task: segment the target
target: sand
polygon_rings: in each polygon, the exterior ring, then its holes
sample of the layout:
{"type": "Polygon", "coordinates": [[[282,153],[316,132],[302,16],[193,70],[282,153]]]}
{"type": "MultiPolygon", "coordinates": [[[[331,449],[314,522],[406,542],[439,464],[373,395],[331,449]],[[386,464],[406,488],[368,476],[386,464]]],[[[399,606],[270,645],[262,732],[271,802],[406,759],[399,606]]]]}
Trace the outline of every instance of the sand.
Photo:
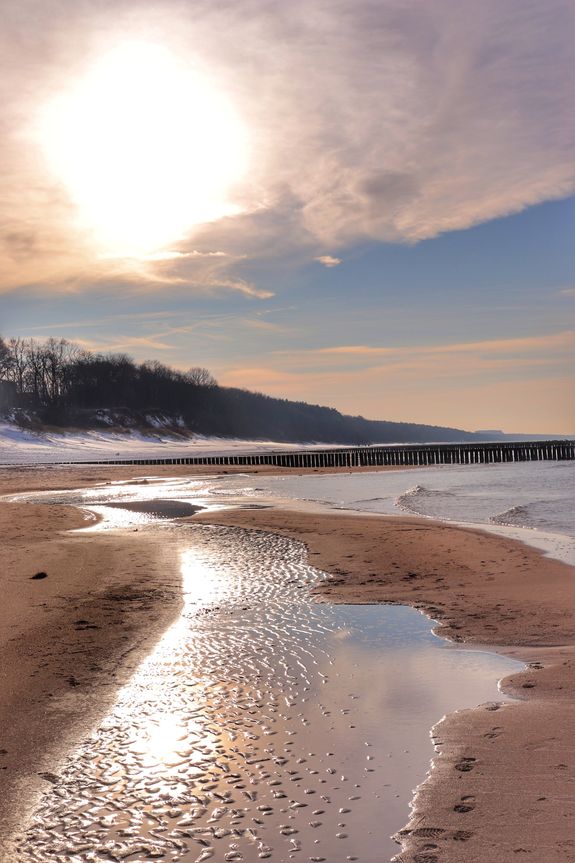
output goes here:
{"type": "Polygon", "coordinates": [[[245,512],[231,511],[215,517],[201,513],[197,519],[279,533],[306,543],[313,565],[332,574],[330,582],[316,592],[322,601],[353,603],[393,602],[415,606],[439,622],[438,633],[453,640],[486,646],[528,663],[527,671],[505,678],[503,690],[521,700],[499,706],[492,704],[450,715],[433,730],[438,751],[430,778],[419,788],[411,820],[398,836],[404,848],[396,859],[404,863],[497,863],[525,859],[546,863],[575,861],[575,572],[571,566],[544,557],[536,549],[477,530],[463,529],[421,519],[304,514],[266,510],[245,512]]]}
{"type": "MultiPolygon", "coordinates": [[[[573,569],[519,543],[474,530],[466,530],[419,519],[306,514],[289,511],[249,510],[197,515],[194,519],[283,534],[306,543],[312,564],[333,576],[318,592],[318,600],[336,602],[398,602],[418,607],[440,622],[442,636],[496,649],[531,664],[527,671],[506,679],[503,686],[521,701],[460,712],[445,719],[434,731],[438,751],[430,778],[420,787],[411,820],[401,835],[400,863],[441,863],[529,859],[551,863],[575,860],[575,747],[571,739],[575,721],[575,584],[573,569]]],[[[86,524],[81,513],[69,507],[1,503],[0,508],[0,570],[3,574],[3,600],[0,621],[2,703],[0,707],[0,766],[3,783],[3,836],[18,823],[57,768],[62,754],[106,711],[114,695],[180,609],[179,576],[175,562],[176,548],[164,549],[139,530],[112,535],[67,531],[86,524]],[[33,580],[37,572],[47,572],[47,578],[33,580]]],[[[71,488],[135,476],[199,474],[198,468],[21,469],[0,471],[0,494],[32,489],[71,488]]]]}

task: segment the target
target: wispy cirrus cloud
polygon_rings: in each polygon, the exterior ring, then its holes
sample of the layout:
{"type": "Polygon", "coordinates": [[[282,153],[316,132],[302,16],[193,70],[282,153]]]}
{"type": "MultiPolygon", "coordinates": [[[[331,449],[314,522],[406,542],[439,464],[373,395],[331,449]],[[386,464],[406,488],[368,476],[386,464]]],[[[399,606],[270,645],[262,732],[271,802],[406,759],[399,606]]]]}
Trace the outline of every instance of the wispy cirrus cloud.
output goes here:
{"type": "Polygon", "coordinates": [[[96,339],[78,338],[74,339],[74,342],[86,350],[98,353],[135,352],[141,354],[142,351],[159,351],[163,352],[173,350],[173,345],[166,341],[162,341],[155,337],[117,335],[109,339],[101,338],[96,339]]]}
{"type": "MultiPolygon", "coordinates": [[[[203,252],[196,250],[187,251],[187,252],[175,250],[167,250],[138,256],[137,260],[150,262],[154,263],[168,261],[178,261],[194,259],[226,258],[235,257],[223,251],[209,251],[203,252]]],[[[120,257],[125,258],[125,256],[120,257]]]]}
{"type": "Polygon", "coordinates": [[[248,385],[275,394],[283,392],[299,398],[308,397],[309,390],[330,392],[337,380],[337,394],[334,404],[353,403],[358,393],[377,392],[378,387],[404,381],[406,396],[412,387],[426,381],[429,387],[448,386],[450,381],[466,382],[470,385],[489,379],[493,380],[571,372],[575,345],[575,330],[544,335],[463,343],[379,347],[361,346],[342,346],[294,351],[274,351],[266,357],[265,366],[243,364],[239,367],[219,369],[220,380],[231,385],[248,385]]]}
{"type": "Polygon", "coordinates": [[[226,312],[202,315],[183,310],[160,310],[137,313],[120,313],[82,319],[62,320],[41,325],[30,326],[9,335],[16,335],[23,339],[33,338],[40,341],[56,333],[83,348],[99,353],[118,352],[127,352],[139,361],[151,358],[158,352],[162,354],[170,352],[169,362],[177,368],[186,368],[189,364],[189,353],[193,355],[198,363],[206,362],[201,357],[208,353],[212,363],[214,350],[218,356],[223,347],[228,352],[233,341],[250,342],[268,336],[273,337],[290,335],[290,328],[269,318],[269,311],[258,307],[253,314],[226,312]]]}
{"type": "MultiPolygon", "coordinates": [[[[334,0],[311,9],[304,0],[283,4],[266,0],[167,2],[158,8],[128,0],[93,0],[87,4],[68,0],[11,0],[5,5],[1,48],[2,143],[0,151],[0,286],[4,291],[41,280],[53,290],[73,279],[81,284],[95,278],[141,279],[146,285],[188,284],[191,290],[214,289],[238,290],[256,299],[270,296],[266,288],[244,284],[237,274],[237,258],[296,252],[309,257],[322,248],[337,249],[362,238],[411,243],[521,210],[531,205],[571,194],[575,190],[572,39],[574,10],[570,0],[547,0],[546,4],[514,0],[460,0],[416,0],[406,5],[393,0],[334,0]],[[150,38],[170,48],[184,61],[209,69],[219,86],[230,96],[252,134],[251,168],[236,191],[237,214],[194,229],[173,251],[156,250],[140,269],[127,260],[123,266],[98,258],[65,190],[47,174],[37,143],[25,131],[33,113],[67,81],[79,76],[102,44],[136,38],[150,38]],[[214,279],[210,249],[222,249],[221,278],[214,279]]],[[[337,256],[317,255],[323,265],[334,266],[337,256]]]]}
{"type": "Polygon", "coordinates": [[[569,330],[560,332],[542,335],[503,339],[490,339],[482,341],[431,345],[410,345],[398,347],[383,346],[345,345],[312,349],[303,354],[338,358],[341,357],[349,358],[372,359],[402,355],[431,355],[480,354],[488,356],[495,355],[523,355],[524,353],[553,352],[568,350],[575,350],[575,331],[569,330]]]}
{"type": "Polygon", "coordinates": [[[255,299],[269,299],[274,296],[274,292],[256,286],[255,284],[246,280],[237,278],[227,278],[221,277],[219,278],[208,279],[206,285],[215,289],[221,289],[235,291],[240,293],[247,297],[255,299]]]}

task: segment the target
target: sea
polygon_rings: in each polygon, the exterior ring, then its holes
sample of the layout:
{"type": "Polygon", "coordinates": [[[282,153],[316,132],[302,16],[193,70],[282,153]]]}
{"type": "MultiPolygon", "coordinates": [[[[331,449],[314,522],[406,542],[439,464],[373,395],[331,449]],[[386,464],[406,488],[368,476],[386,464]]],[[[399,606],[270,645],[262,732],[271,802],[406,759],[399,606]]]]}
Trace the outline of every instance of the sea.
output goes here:
{"type": "MultiPolygon", "coordinates": [[[[575,461],[542,461],[516,463],[467,465],[445,465],[367,472],[313,473],[304,475],[224,474],[193,477],[167,478],[154,476],[152,466],[150,476],[136,481],[120,481],[76,492],[46,492],[50,500],[96,507],[100,504],[168,500],[214,509],[242,506],[283,506],[325,511],[333,510],[387,516],[417,516],[462,525],[479,527],[493,533],[517,539],[538,548],[548,555],[575,565],[575,461]]],[[[126,526],[141,517],[133,514],[124,518],[126,526]]]]}
{"type": "Polygon", "coordinates": [[[215,509],[237,506],[283,506],[325,511],[334,510],[388,516],[418,516],[456,524],[480,527],[493,533],[517,539],[538,548],[548,555],[575,565],[575,461],[542,461],[504,464],[446,465],[368,472],[318,473],[299,475],[229,474],[197,477],[163,478],[152,475],[137,481],[121,481],[77,492],[49,493],[50,499],[93,507],[113,501],[122,502],[164,499],[215,509]]]}
{"type": "Polygon", "coordinates": [[[304,502],[345,511],[390,515],[412,515],[465,525],[479,526],[492,532],[512,537],[539,548],[549,555],[575,564],[575,461],[542,461],[520,463],[477,465],[448,465],[368,473],[313,474],[302,476],[258,476],[256,485],[235,477],[224,483],[217,481],[211,487],[210,496],[228,494],[233,490],[236,495],[294,502],[304,502]]]}

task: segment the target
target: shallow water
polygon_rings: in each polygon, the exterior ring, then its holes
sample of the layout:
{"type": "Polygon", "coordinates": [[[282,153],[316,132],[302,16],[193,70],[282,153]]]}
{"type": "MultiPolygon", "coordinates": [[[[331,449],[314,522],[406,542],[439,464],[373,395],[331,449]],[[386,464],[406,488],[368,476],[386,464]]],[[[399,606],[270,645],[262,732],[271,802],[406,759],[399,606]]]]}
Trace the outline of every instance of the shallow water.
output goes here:
{"type": "Polygon", "coordinates": [[[550,555],[575,565],[575,462],[548,462],[478,465],[449,465],[392,471],[339,474],[309,474],[305,476],[260,476],[228,478],[224,486],[220,480],[209,493],[212,499],[219,499],[224,491],[245,498],[265,496],[287,502],[302,501],[355,512],[394,515],[417,515],[455,523],[480,525],[493,532],[515,538],[541,549],[550,555]]]}
{"type": "Polygon", "coordinates": [[[575,566],[575,462],[549,462],[479,465],[450,465],[377,472],[272,476],[241,474],[197,478],[163,479],[151,477],[144,481],[115,483],[71,495],[66,491],[58,499],[87,505],[112,500],[141,501],[161,497],[207,507],[279,505],[312,509],[335,509],[363,513],[394,515],[417,515],[465,525],[478,525],[492,532],[535,546],[551,556],[575,566]]]}
{"type": "MultiPolygon", "coordinates": [[[[333,606],[315,602],[308,591],[326,576],[307,565],[303,546],[280,537],[228,528],[148,522],[146,529],[157,531],[166,543],[187,535],[190,543],[180,558],[185,604],[182,614],[121,693],[113,712],[68,761],[19,845],[21,861],[167,860],[176,861],[333,861],[354,860],[382,863],[398,849],[389,836],[406,822],[412,789],[423,780],[432,752],[428,729],[448,711],[502,698],[495,681],[520,665],[492,654],[459,649],[431,635],[429,619],[402,606],[333,606]]],[[[129,519],[150,518],[127,512],[129,519]]],[[[121,512],[107,509],[114,520],[121,512]]]]}
{"type": "MultiPolygon", "coordinates": [[[[410,513],[449,521],[488,524],[504,524],[575,536],[575,461],[535,462],[477,465],[448,465],[392,471],[339,474],[309,474],[305,476],[260,476],[252,478],[252,485],[274,496],[326,502],[337,507],[384,514],[410,513]]],[[[249,486],[245,479],[241,483],[247,495],[249,486]]]]}

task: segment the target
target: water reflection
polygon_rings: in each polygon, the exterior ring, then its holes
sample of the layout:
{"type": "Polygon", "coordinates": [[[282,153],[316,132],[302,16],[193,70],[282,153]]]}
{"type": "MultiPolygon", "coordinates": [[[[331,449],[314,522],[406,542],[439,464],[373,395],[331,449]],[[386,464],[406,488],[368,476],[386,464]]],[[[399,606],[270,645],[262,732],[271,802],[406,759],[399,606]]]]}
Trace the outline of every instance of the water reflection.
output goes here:
{"type": "MultiPolygon", "coordinates": [[[[232,585],[226,576],[226,571],[211,564],[207,561],[198,557],[194,550],[182,551],[180,565],[185,612],[189,612],[206,606],[217,599],[223,600],[229,593],[232,585]]],[[[241,592],[241,582],[237,586],[241,592]]]]}
{"type": "Polygon", "coordinates": [[[151,768],[161,764],[167,766],[176,766],[179,760],[176,754],[183,741],[188,741],[194,736],[193,730],[178,718],[168,714],[160,714],[143,727],[140,734],[134,741],[134,751],[143,754],[142,764],[144,768],[151,768]]]}
{"type": "Polygon", "coordinates": [[[404,607],[329,606],[311,601],[308,588],[324,577],[306,564],[303,547],[284,538],[215,527],[163,524],[147,526],[167,543],[186,536],[190,539],[181,557],[184,603],[182,614],[121,693],[112,713],[69,763],[20,845],[22,861],[70,860],[85,863],[103,859],[145,861],[158,857],[178,861],[332,860],[385,861],[397,849],[388,836],[406,821],[411,790],[423,778],[431,753],[428,729],[448,710],[500,698],[494,681],[518,665],[491,655],[458,650],[431,636],[427,619],[404,607]]]}

